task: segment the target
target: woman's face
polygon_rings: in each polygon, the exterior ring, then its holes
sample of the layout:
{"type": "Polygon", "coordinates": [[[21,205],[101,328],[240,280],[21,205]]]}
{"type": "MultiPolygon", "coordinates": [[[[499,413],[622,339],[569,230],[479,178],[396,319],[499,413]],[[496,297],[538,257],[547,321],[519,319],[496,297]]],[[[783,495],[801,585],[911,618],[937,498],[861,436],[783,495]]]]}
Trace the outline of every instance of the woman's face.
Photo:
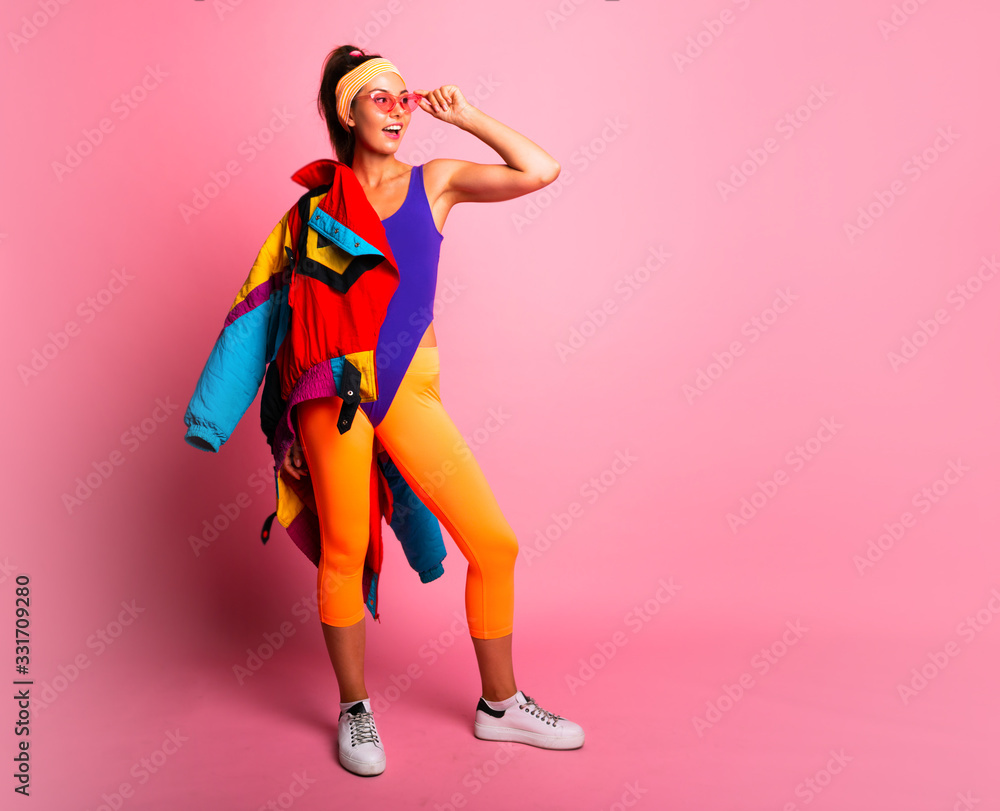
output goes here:
{"type": "Polygon", "coordinates": [[[352,102],[348,123],[353,124],[356,143],[374,152],[390,154],[396,152],[412,115],[398,102],[388,114],[382,111],[369,95],[373,92],[379,90],[398,97],[406,89],[400,76],[393,72],[383,72],[373,77],[356,95],[352,102]],[[398,129],[398,133],[392,130],[386,131],[390,127],[398,129]]]}

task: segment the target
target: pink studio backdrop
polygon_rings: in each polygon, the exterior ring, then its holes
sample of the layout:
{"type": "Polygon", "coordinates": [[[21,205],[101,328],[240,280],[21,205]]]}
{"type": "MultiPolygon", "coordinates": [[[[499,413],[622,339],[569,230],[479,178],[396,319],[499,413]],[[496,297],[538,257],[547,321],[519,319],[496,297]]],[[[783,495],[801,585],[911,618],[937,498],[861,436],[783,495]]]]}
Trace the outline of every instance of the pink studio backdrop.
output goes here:
{"type": "MultiPolygon", "coordinates": [[[[996,150],[999,9],[993,3],[572,0],[483,6],[454,2],[271,3],[229,0],[160,4],[15,1],[5,4],[0,249],[5,271],[10,526],[0,554],[6,675],[13,690],[16,577],[30,576],[30,806],[39,809],[316,809],[366,801],[370,808],[910,809],[999,808],[1000,553],[997,543],[998,164],[996,150]],[[444,578],[422,585],[387,527],[380,625],[368,620],[367,683],[389,759],[385,774],[366,782],[336,763],[337,686],[312,605],[316,571],[277,524],[266,547],[257,536],[274,503],[271,463],[255,402],[217,456],[185,444],[182,414],[227,311],[268,231],[302,190],[288,179],[305,162],[333,155],[314,104],[323,57],[347,41],[392,58],[412,89],[456,83],[476,106],[534,140],[562,163],[557,182],[520,200],[454,208],[444,229],[436,318],[444,404],[470,442],[521,545],[516,584],[515,671],[520,688],[587,729],[585,747],[572,753],[490,744],[471,735],[479,679],[464,620],[465,559],[448,536],[444,578]],[[190,541],[237,504],[236,516],[196,555],[190,541]]],[[[418,111],[397,156],[410,165],[446,156],[499,164],[503,159],[474,137],[418,111]]],[[[4,793],[13,794],[17,706],[3,710],[4,793]]]]}

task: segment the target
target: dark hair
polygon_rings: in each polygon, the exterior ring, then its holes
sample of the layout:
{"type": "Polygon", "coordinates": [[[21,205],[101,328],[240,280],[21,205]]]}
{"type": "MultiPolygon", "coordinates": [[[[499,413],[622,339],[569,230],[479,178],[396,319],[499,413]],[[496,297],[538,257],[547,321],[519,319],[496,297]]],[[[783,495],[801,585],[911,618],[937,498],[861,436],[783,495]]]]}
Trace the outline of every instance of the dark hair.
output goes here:
{"type": "Polygon", "coordinates": [[[340,79],[351,70],[368,60],[381,57],[380,55],[364,53],[352,56],[349,52],[360,49],[353,45],[342,45],[331,51],[324,61],[317,104],[320,114],[324,118],[330,137],[330,142],[339,161],[350,166],[353,160],[355,144],[353,130],[344,127],[337,116],[336,103],[336,87],[340,79]]]}

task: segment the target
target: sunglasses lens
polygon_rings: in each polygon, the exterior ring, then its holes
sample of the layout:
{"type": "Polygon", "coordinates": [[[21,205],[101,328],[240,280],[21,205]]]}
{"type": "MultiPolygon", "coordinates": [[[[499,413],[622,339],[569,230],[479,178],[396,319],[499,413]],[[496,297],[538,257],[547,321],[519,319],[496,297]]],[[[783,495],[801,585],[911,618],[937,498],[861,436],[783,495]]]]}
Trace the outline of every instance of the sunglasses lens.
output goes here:
{"type": "Polygon", "coordinates": [[[405,110],[411,112],[417,108],[419,97],[415,94],[405,94],[400,100],[405,110]]]}

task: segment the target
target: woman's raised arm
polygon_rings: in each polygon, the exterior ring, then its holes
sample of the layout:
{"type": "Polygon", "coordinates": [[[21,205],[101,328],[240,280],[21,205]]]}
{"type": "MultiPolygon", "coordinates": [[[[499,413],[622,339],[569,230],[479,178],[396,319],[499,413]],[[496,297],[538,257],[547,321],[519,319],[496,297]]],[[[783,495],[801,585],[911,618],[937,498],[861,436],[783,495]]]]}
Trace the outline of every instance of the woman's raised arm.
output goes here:
{"type": "Polygon", "coordinates": [[[444,178],[441,195],[448,198],[450,206],[460,202],[492,202],[508,200],[536,191],[553,182],[560,173],[560,164],[543,149],[528,138],[470,104],[456,85],[444,85],[433,91],[416,91],[424,96],[420,101],[421,108],[440,120],[450,123],[474,135],[495,150],[506,164],[483,164],[457,159],[435,159],[436,169],[444,178]]]}

